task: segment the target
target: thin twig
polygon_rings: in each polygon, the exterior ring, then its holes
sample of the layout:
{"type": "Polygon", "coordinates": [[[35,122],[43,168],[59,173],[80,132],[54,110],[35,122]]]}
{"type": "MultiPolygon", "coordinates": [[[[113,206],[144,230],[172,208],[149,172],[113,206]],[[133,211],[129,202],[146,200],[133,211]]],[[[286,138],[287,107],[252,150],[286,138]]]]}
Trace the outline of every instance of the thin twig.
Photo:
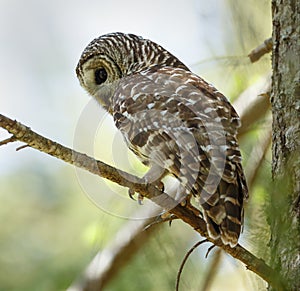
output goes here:
{"type": "Polygon", "coordinates": [[[175,290],[178,291],[179,291],[179,285],[182,272],[187,260],[194,250],[202,244],[210,241],[206,240],[208,239],[203,239],[205,240],[199,241],[193,245],[185,255],[183,259],[177,274],[175,290]]]}
{"type": "Polygon", "coordinates": [[[170,216],[166,218],[162,218],[160,214],[156,219],[147,225],[145,226],[144,230],[147,230],[159,224],[166,223],[164,222],[169,222],[169,226],[171,226],[171,222],[173,222],[173,220],[177,220],[178,218],[179,217],[171,216],[170,216]]]}
{"type": "Polygon", "coordinates": [[[251,51],[248,56],[249,57],[251,62],[253,63],[257,61],[264,55],[272,51],[273,42],[271,37],[267,39],[266,39],[263,43],[251,51]]]}
{"type": "Polygon", "coordinates": [[[17,141],[17,138],[15,136],[11,136],[11,137],[4,140],[0,141],[0,146],[5,145],[9,143],[17,141]]]}
{"type": "Polygon", "coordinates": [[[213,245],[209,247],[206,253],[205,258],[207,258],[212,250],[213,249],[217,246],[213,245]]]}
{"type": "Polygon", "coordinates": [[[19,151],[28,147],[30,146],[26,144],[26,145],[21,146],[17,148],[16,147],[16,151],[19,151]]]}
{"type": "Polygon", "coordinates": [[[223,245],[220,240],[214,241],[208,236],[205,223],[201,217],[197,216],[194,212],[179,204],[169,196],[161,191],[151,184],[145,184],[143,180],[130,174],[115,168],[104,163],[96,160],[88,156],[61,145],[34,132],[28,127],[18,122],[0,114],[0,126],[16,137],[20,141],[24,142],[29,146],[43,152],[102,177],[114,182],[122,186],[127,187],[139,193],[145,197],[152,200],[155,203],[165,209],[169,209],[169,212],[173,214],[189,225],[202,236],[221,248],[233,257],[239,260],[245,264],[246,268],[254,272],[271,285],[277,288],[277,290],[282,290],[280,281],[276,272],[266,264],[263,260],[256,257],[240,245],[233,248],[223,245]]]}

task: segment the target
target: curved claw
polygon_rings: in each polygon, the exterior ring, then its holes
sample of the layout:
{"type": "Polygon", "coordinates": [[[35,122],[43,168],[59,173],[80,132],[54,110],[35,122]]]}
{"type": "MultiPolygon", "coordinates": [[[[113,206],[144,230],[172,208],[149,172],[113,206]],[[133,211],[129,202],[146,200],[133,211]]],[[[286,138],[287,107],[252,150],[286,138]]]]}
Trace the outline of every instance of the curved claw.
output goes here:
{"type": "Polygon", "coordinates": [[[155,183],[157,187],[160,191],[164,192],[165,189],[164,184],[163,182],[159,181],[156,183],[155,183]]]}
{"type": "Polygon", "coordinates": [[[143,201],[144,197],[140,194],[138,194],[138,203],[139,205],[143,205],[143,201]]]}
{"type": "Polygon", "coordinates": [[[131,199],[135,201],[139,201],[138,202],[139,205],[143,205],[143,201],[144,197],[140,194],[139,193],[136,200],[134,197],[135,193],[136,192],[131,189],[128,189],[128,194],[131,199]]]}
{"type": "MultiPolygon", "coordinates": [[[[163,182],[159,181],[157,182],[154,183],[154,184],[160,191],[164,192],[164,186],[163,182]]],[[[128,190],[128,194],[131,199],[135,201],[136,201],[135,197],[134,199],[135,191],[129,188],[128,190]]],[[[143,205],[143,201],[144,197],[140,194],[138,194],[137,200],[140,205],[143,205]]]]}
{"type": "Polygon", "coordinates": [[[135,191],[131,190],[133,189],[128,189],[128,194],[131,199],[135,201],[137,200],[133,197],[135,195],[135,191]]]}

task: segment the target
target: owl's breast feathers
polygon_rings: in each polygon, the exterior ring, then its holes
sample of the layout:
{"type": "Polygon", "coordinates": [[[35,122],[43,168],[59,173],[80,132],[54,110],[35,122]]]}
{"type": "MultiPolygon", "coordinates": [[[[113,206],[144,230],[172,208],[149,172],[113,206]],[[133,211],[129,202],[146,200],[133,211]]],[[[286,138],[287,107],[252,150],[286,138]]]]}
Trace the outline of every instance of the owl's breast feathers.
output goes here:
{"type": "Polygon", "coordinates": [[[115,123],[122,133],[130,149],[146,164],[150,165],[157,164],[178,178],[185,191],[182,195],[194,194],[199,199],[210,236],[216,240],[220,236],[224,244],[236,245],[240,233],[243,220],[243,201],[248,195],[247,186],[241,164],[241,156],[236,136],[239,125],[239,117],[226,98],[212,86],[199,77],[186,70],[168,67],[160,68],[155,67],[123,78],[113,97],[113,110],[115,123]]]}

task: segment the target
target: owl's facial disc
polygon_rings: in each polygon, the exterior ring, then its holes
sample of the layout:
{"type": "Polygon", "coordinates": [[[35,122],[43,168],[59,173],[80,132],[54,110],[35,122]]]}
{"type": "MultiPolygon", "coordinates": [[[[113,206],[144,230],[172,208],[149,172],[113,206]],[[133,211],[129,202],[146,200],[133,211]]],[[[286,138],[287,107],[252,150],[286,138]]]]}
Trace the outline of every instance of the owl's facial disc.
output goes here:
{"type": "Polygon", "coordinates": [[[101,104],[105,109],[109,111],[111,104],[111,99],[115,90],[118,81],[121,77],[121,72],[119,68],[113,60],[103,55],[99,55],[90,58],[78,67],[77,74],[80,81],[81,86],[101,104]]]}

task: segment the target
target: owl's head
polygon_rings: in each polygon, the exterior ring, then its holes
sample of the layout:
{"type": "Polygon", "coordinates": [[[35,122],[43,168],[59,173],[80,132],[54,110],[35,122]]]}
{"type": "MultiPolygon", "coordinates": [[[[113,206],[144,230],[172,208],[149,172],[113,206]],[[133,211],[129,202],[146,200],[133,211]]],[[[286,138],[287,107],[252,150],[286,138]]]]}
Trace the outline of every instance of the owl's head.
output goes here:
{"type": "Polygon", "coordinates": [[[181,68],[188,70],[186,66],[170,53],[159,45],[151,41],[132,34],[118,33],[107,34],[93,40],[85,49],[82,54],[76,69],[77,76],[82,87],[98,101],[106,110],[110,111],[111,99],[117,87],[120,80],[124,77],[137,73],[155,66],[163,67],[166,66],[181,68]]]}

